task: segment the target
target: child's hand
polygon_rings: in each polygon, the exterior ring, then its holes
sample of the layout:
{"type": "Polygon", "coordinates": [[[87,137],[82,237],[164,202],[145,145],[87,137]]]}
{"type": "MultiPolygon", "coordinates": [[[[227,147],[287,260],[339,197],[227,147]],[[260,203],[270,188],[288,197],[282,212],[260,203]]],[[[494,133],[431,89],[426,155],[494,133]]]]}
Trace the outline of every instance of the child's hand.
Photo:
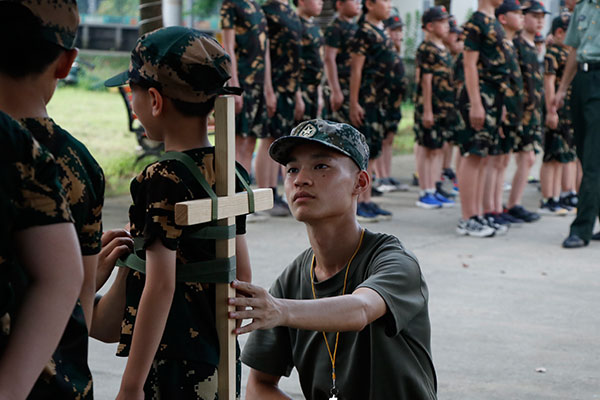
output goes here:
{"type": "Polygon", "coordinates": [[[485,112],[484,107],[480,104],[473,104],[469,112],[469,116],[470,124],[473,130],[478,131],[482,130],[484,126],[485,116],[485,112]]]}
{"type": "Polygon", "coordinates": [[[338,111],[341,107],[343,103],[344,99],[343,93],[340,91],[333,91],[332,89],[332,92],[330,96],[330,100],[332,111],[338,111]]]}
{"type": "Polygon", "coordinates": [[[128,230],[120,229],[115,229],[103,233],[101,238],[102,244],[102,248],[99,254],[97,271],[96,276],[96,292],[106,283],[114,268],[118,258],[131,252],[133,248],[133,240],[128,230]]]}
{"type": "Polygon", "coordinates": [[[430,111],[425,111],[423,115],[423,118],[422,123],[424,128],[429,129],[434,126],[434,120],[433,113],[430,109],[430,111]]]}
{"type": "Polygon", "coordinates": [[[355,127],[359,127],[363,125],[364,115],[365,117],[365,112],[363,108],[358,104],[352,104],[351,102],[350,109],[350,119],[352,123],[355,127]]]}
{"type": "Polygon", "coordinates": [[[557,112],[555,110],[551,110],[551,111],[547,113],[545,123],[547,127],[554,130],[557,129],[558,125],[559,119],[557,112]]]}
{"type": "Polygon", "coordinates": [[[243,97],[240,95],[236,95],[235,97],[234,95],[235,107],[235,113],[238,114],[242,111],[243,107],[243,97]]]}
{"type": "Polygon", "coordinates": [[[296,121],[301,121],[304,115],[305,109],[305,104],[303,100],[302,95],[300,91],[299,90],[296,94],[296,99],[295,106],[294,117],[296,121]]]}
{"type": "Polygon", "coordinates": [[[275,94],[273,90],[266,90],[265,93],[265,99],[267,110],[268,117],[271,118],[275,115],[277,103],[277,99],[275,94]]]}

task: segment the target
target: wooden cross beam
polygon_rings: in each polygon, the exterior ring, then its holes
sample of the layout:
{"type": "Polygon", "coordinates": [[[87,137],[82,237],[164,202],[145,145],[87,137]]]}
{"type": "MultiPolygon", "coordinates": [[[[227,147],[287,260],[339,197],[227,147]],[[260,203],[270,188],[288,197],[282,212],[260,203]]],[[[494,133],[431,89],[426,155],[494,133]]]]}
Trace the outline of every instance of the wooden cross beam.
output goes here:
{"type": "MultiPolygon", "coordinates": [[[[235,116],[234,99],[230,96],[217,98],[215,105],[215,151],[216,193],[218,197],[217,208],[218,225],[223,226],[229,226],[235,224],[235,216],[245,214],[249,212],[248,193],[235,194],[235,116]]],[[[234,311],[232,307],[227,304],[227,299],[235,296],[235,290],[227,283],[217,283],[216,288],[216,323],[220,346],[220,363],[218,367],[219,387],[219,400],[235,400],[236,394],[236,357],[235,335],[232,333],[235,327],[235,321],[228,318],[228,311],[234,311]]],[[[177,203],[175,207],[175,217],[177,225],[192,225],[211,221],[212,211],[211,198],[177,203]]],[[[273,195],[271,189],[254,189],[255,211],[267,210],[273,207],[273,195]]],[[[229,258],[235,255],[235,238],[216,241],[216,258],[229,258]]]]}

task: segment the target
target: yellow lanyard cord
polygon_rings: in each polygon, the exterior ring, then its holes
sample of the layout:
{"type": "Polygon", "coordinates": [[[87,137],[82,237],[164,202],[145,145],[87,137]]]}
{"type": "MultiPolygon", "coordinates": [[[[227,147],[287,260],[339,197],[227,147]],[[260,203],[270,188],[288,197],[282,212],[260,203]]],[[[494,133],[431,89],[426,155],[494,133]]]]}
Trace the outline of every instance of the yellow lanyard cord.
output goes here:
{"type": "MultiPolygon", "coordinates": [[[[338,345],[340,331],[336,332],[336,337],[333,356],[327,339],[325,331],[322,332],[324,338],[332,366],[332,374],[333,386],[335,387],[336,376],[335,369],[335,364],[338,345]]],[[[349,267],[359,250],[361,246],[363,240],[365,229],[364,231],[364,227],[361,231],[360,239],[358,244],[346,267],[343,290],[341,295],[344,295],[346,290],[349,267]]],[[[311,282],[311,286],[314,299],[317,299],[314,282],[315,257],[313,253],[311,264],[310,272],[311,282]]]]}

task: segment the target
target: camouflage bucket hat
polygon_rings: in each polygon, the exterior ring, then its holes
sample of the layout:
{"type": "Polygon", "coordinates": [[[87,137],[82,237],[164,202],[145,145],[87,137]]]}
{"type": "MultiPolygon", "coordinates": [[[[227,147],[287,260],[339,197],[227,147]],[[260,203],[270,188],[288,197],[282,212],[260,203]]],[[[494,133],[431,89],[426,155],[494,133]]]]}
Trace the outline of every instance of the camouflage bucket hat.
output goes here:
{"type": "Polygon", "coordinates": [[[34,16],[38,18],[41,24],[42,34],[47,41],[54,43],[66,49],[70,49],[74,48],[77,31],[79,25],[80,19],[76,0],[0,0],[1,1],[9,1],[20,4],[29,9],[34,16]]]}
{"type": "Polygon", "coordinates": [[[131,54],[131,59],[129,69],[105,81],[105,86],[111,87],[124,85],[130,82],[137,83],[146,83],[157,87],[163,95],[176,100],[194,103],[203,103],[218,95],[225,94],[241,95],[242,89],[222,86],[230,79],[231,63],[230,57],[216,39],[202,32],[188,28],[175,26],[155,30],[146,34],[139,38],[131,54]]]}
{"type": "Polygon", "coordinates": [[[362,170],[366,170],[369,158],[369,149],[364,135],[350,125],[343,123],[338,123],[325,120],[315,119],[302,122],[294,128],[289,136],[282,137],[274,141],[269,150],[271,158],[277,162],[284,165],[289,161],[290,154],[295,147],[302,144],[311,143],[318,143],[335,150],[351,158],[358,166],[362,170]]]}

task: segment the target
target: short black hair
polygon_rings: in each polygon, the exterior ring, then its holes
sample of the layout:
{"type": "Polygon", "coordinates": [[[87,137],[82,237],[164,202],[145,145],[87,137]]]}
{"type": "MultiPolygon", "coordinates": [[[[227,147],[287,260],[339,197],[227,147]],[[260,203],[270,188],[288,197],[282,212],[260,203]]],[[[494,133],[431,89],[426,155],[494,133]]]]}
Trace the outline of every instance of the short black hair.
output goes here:
{"type": "Polygon", "coordinates": [[[0,73],[7,75],[12,78],[20,78],[41,73],[66,50],[62,47],[44,39],[40,22],[27,8],[17,2],[3,1],[0,4],[0,55],[0,73]]]}
{"type": "Polygon", "coordinates": [[[161,90],[157,85],[144,80],[141,80],[136,82],[130,82],[130,86],[137,86],[146,90],[150,88],[154,88],[160,92],[165,97],[169,98],[176,110],[183,115],[187,117],[207,117],[214,108],[217,95],[205,102],[199,103],[195,103],[178,100],[164,95],[161,90]]]}

